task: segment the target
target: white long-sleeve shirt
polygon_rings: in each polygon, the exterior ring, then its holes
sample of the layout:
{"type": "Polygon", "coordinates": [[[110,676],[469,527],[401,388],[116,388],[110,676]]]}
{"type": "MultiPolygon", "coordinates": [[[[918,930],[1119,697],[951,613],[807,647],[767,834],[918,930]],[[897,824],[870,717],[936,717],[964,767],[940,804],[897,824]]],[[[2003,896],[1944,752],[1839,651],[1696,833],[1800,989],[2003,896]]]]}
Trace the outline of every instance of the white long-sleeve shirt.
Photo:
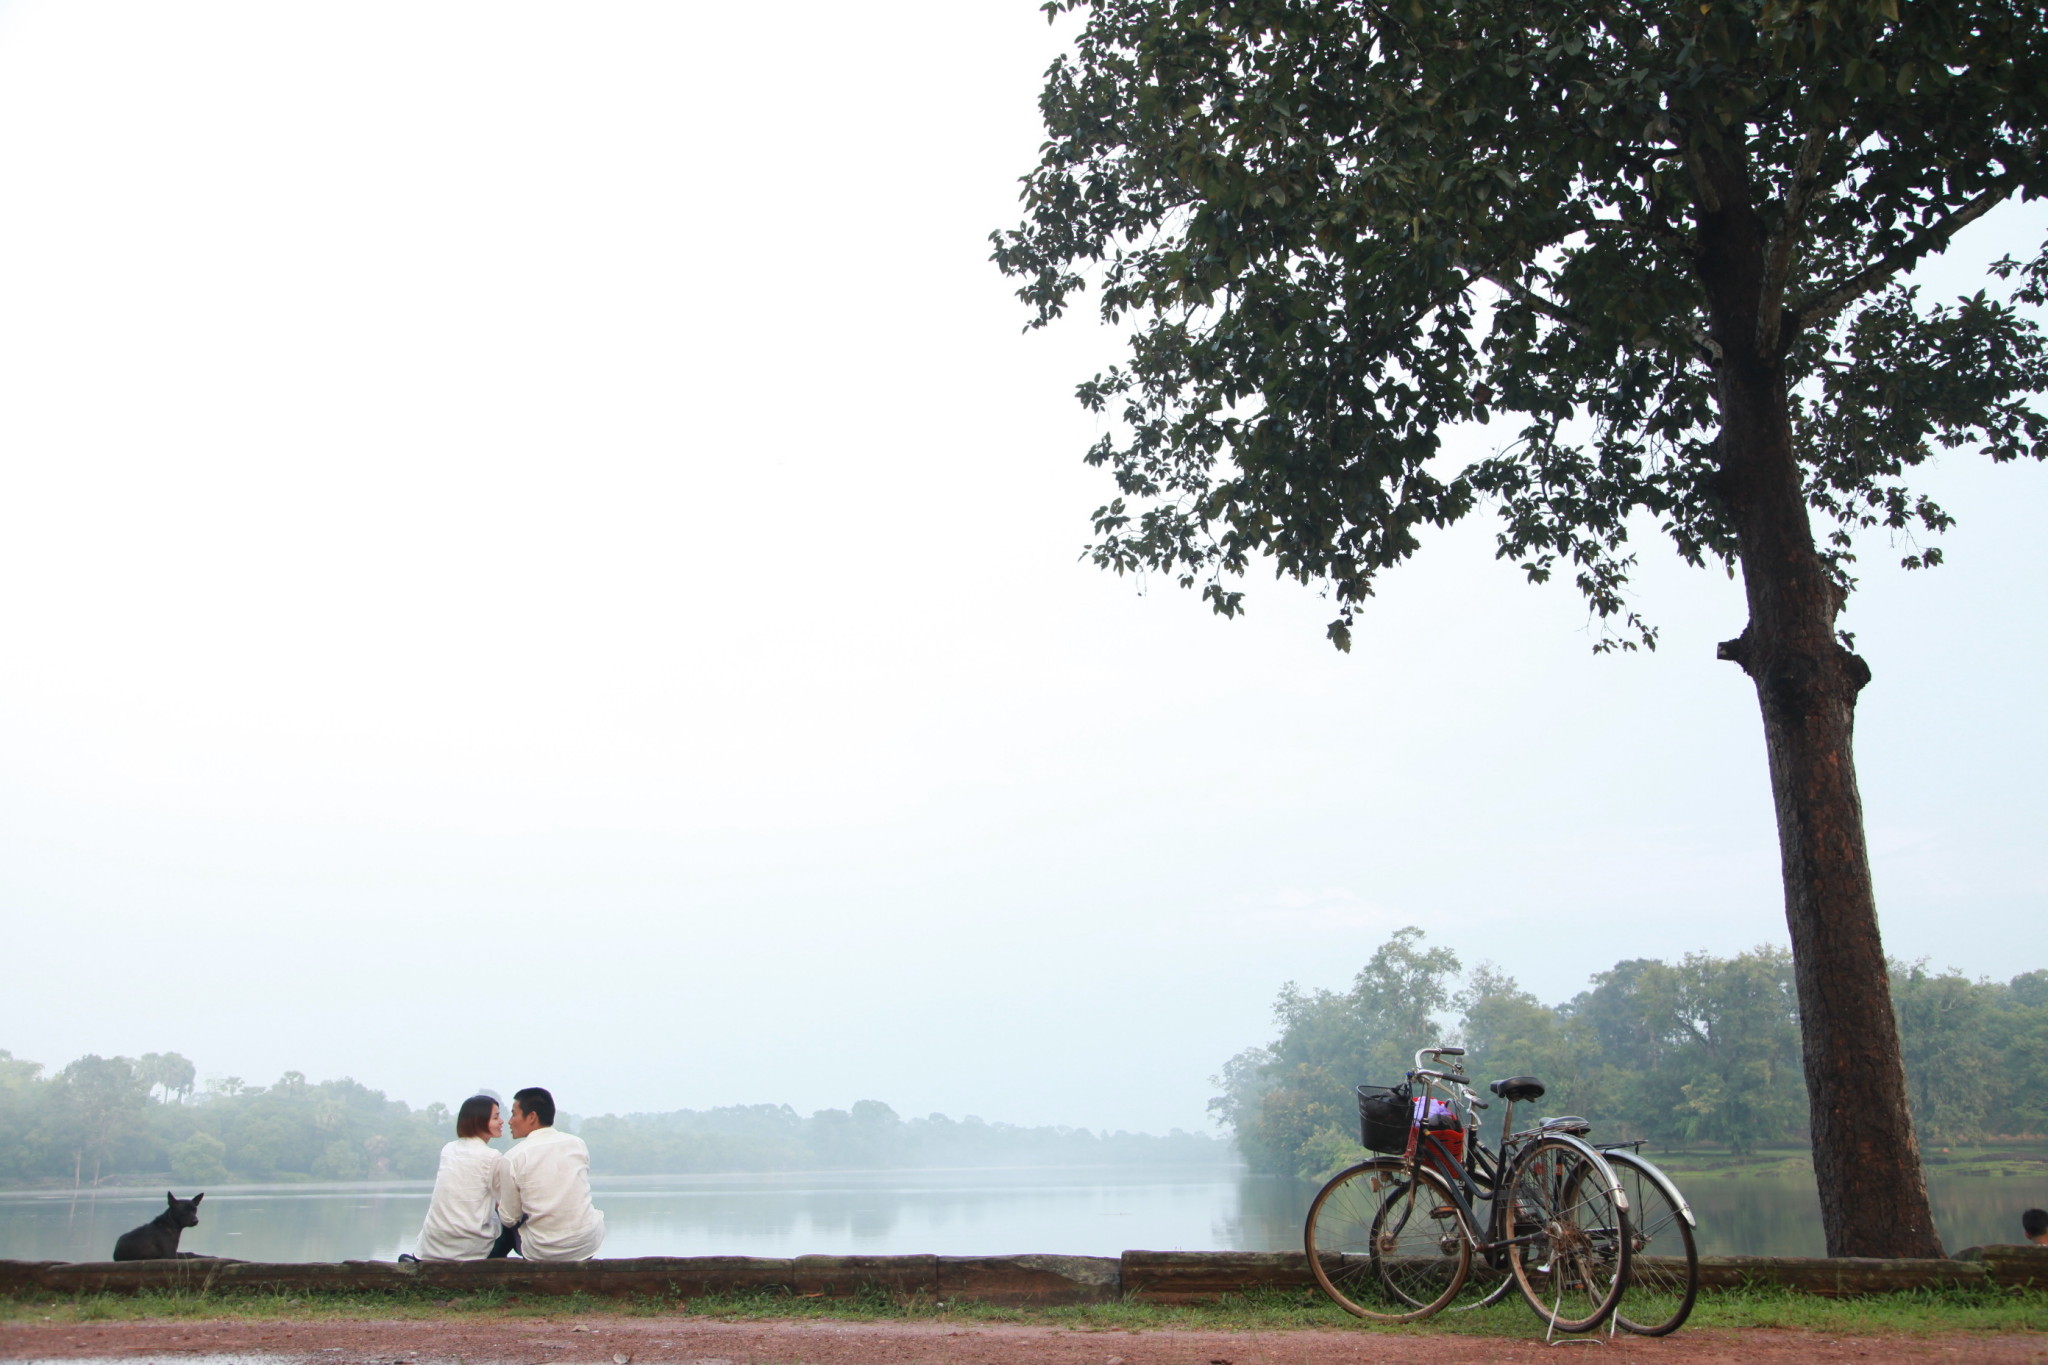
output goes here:
{"type": "Polygon", "coordinates": [[[579,1137],[544,1126],[522,1139],[505,1155],[499,1178],[497,1202],[501,1216],[508,1225],[527,1215],[528,1220],[520,1230],[520,1256],[532,1261],[575,1261],[594,1256],[603,1243],[606,1228],[603,1215],[592,1207],[588,1174],[589,1150],[579,1137]]]}
{"type": "Polygon", "coordinates": [[[459,1138],[445,1145],[441,1153],[430,1207],[418,1239],[416,1254],[421,1260],[462,1260],[485,1259],[502,1229],[497,1207],[497,1195],[504,1155],[489,1146],[483,1138],[459,1138]]]}

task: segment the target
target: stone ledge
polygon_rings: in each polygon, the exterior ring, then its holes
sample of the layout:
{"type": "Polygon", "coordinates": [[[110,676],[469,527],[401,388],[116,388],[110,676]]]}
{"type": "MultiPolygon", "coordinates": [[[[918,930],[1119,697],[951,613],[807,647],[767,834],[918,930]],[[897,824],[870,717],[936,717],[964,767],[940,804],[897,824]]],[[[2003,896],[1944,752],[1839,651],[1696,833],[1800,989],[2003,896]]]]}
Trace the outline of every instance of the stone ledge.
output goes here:
{"type": "Polygon", "coordinates": [[[1112,1301],[1122,1296],[1123,1266],[1117,1258],[1028,1254],[1024,1255],[975,1257],[941,1256],[936,1258],[937,1292],[940,1297],[1009,1304],[1050,1304],[1112,1301]]]}
{"type": "Polygon", "coordinates": [[[1287,1290],[1316,1287],[1305,1252],[1166,1252],[1131,1250],[1122,1256],[1122,1293],[1135,1300],[1156,1303],[1197,1303],[1248,1290],[1287,1290]]]}
{"type": "Polygon", "coordinates": [[[1955,1253],[1955,1259],[1961,1262],[1982,1264],[1989,1278],[1995,1283],[2009,1287],[2048,1288],[2048,1246],[2022,1243],[1970,1247],[1955,1253]]]}
{"type": "Polygon", "coordinates": [[[797,1259],[736,1257],[628,1258],[559,1263],[532,1262],[513,1259],[467,1262],[419,1262],[398,1267],[412,1273],[417,1284],[451,1293],[472,1293],[484,1290],[548,1296],[581,1293],[612,1296],[696,1297],[737,1292],[799,1292],[800,1278],[797,1259]]]}
{"type": "Polygon", "coordinates": [[[605,1259],[557,1264],[513,1259],[472,1262],[420,1262],[264,1263],[192,1258],[170,1260],[78,1263],[0,1261],[0,1292],[131,1293],[159,1290],[268,1292],[436,1290],[453,1294],[487,1290],[546,1296],[574,1294],[687,1298],[715,1294],[761,1292],[839,1299],[877,1291],[896,1298],[957,1296],[993,1303],[1077,1303],[1114,1299],[1120,1293],[1121,1269],[1116,1259],[1051,1255],[956,1257],[900,1256],[709,1257],[605,1259]]]}
{"type": "Polygon", "coordinates": [[[1987,1279],[1985,1266],[1949,1259],[1790,1258],[1730,1256],[1699,1258],[1701,1288],[1733,1288],[1751,1285],[1785,1288],[1830,1297],[1914,1290],[1955,1285],[1983,1285],[1987,1279]]]}

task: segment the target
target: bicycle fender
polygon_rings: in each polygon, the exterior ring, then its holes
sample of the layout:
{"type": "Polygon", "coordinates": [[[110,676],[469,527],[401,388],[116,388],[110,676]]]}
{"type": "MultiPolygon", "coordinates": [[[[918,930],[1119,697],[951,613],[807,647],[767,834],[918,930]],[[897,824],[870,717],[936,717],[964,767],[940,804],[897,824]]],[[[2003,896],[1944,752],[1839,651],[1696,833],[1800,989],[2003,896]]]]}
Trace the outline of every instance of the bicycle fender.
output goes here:
{"type": "Polygon", "coordinates": [[[1672,1203],[1690,1227],[1698,1228],[1697,1219],[1686,1200],[1670,1178],[1652,1163],[1637,1154],[1632,1156],[1633,1163],[1643,1171],[1672,1203]]]}
{"type": "Polygon", "coordinates": [[[1596,1170],[1604,1176],[1607,1192],[1614,1198],[1619,1209],[1625,1213],[1631,1211],[1626,1192],[1612,1166],[1596,1147],[1571,1134],[1545,1134],[1545,1139],[1568,1144],[1593,1162],[1596,1170]]]}

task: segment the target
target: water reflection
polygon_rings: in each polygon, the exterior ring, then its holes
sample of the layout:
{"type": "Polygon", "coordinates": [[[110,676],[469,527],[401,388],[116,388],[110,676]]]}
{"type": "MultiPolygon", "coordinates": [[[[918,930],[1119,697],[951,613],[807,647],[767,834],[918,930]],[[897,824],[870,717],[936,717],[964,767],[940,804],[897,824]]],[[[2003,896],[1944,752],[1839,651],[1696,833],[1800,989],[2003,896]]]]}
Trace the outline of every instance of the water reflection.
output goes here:
{"type": "MultiPolygon", "coordinates": [[[[1690,1178],[1683,1187],[1700,1220],[1699,1246],[1703,1254],[1825,1255],[1818,1197],[1811,1176],[1734,1177],[1690,1178]],[[1749,1250],[1760,1245],[1773,1249],[1766,1254],[1749,1250]]],[[[2048,1181],[1950,1174],[1936,1170],[1927,1176],[1938,1231],[1946,1248],[2021,1241],[2020,1212],[2048,1195],[2048,1181]]]]}
{"type": "MultiPolygon", "coordinates": [[[[1137,1170],[1126,1167],[1044,1170],[877,1172],[598,1178],[594,1198],[608,1219],[605,1255],[996,1254],[1027,1252],[1114,1255],[1127,1248],[1203,1250],[1215,1247],[1216,1229],[1237,1197],[1237,1172],[1228,1166],[1137,1170]]],[[[411,1249],[431,1191],[426,1181],[391,1184],[246,1188],[209,1192],[198,1228],[186,1232],[183,1249],[257,1260],[389,1259],[411,1249]]],[[[120,1234],[161,1210],[161,1191],[105,1191],[72,1207],[67,1195],[0,1195],[0,1258],[103,1260],[120,1234]]]]}
{"type": "MultiPolygon", "coordinates": [[[[1124,1250],[1296,1250],[1314,1185],[1208,1166],[1180,1168],[821,1173],[597,1179],[595,1195],[609,1222],[606,1255],[994,1254],[1024,1252],[1115,1255],[1124,1250]]],[[[220,1188],[208,1193],[199,1227],[186,1233],[183,1248],[253,1260],[304,1261],[390,1259],[412,1247],[431,1189],[425,1181],[388,1184],[220,1188]]],[[[1703,1254],[1822,1255],[1817,1200],[1809,1177],[1689,1177],[1683,1184],[1699,1218],[1703,1254]]],[[[105,1191],[72,1203],[69,1194],[0,1194],[0,1259],[102,1260],[121,1233],[152,1218],[163,1207],[161,1190],[105,1191]]],[[[1936,1170],[1929,1179],[1941,1235],[1949,1247],[2018,1239],[2018,1213],[2027,1206],[2048,1206],[2048,1182],[1946,1175],[1936,1170]]]]}

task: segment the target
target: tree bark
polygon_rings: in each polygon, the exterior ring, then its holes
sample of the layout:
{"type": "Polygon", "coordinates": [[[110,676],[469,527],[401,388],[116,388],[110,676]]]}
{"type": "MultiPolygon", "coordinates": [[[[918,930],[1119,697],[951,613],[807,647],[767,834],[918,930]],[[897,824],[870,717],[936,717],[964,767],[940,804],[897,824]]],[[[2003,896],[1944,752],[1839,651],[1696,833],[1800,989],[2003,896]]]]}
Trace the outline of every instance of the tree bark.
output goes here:
{"type": "Polygon", "coordinates": [[[1739,663],[1756,686],[1764,727],[1799,1005],[1816,1177],[1829,1256],[1940,1257],[1910,1114],[1852,758],[1853,708],[1870,670],[1835,634],[1842,593],[1827,572],[1814,540],[1792,438],[1782,345],[1760,356],[1757,323],[1765,282],[1763,225],[1750,207],[1747,177],[1717,156],[1711,206],[1702,207],[1700,267],[1719,350],[1720,458],[1718,490],[1735,531],[1750,617],[1740,637],[1720,645],[1720,657],[1739,663]]]}

